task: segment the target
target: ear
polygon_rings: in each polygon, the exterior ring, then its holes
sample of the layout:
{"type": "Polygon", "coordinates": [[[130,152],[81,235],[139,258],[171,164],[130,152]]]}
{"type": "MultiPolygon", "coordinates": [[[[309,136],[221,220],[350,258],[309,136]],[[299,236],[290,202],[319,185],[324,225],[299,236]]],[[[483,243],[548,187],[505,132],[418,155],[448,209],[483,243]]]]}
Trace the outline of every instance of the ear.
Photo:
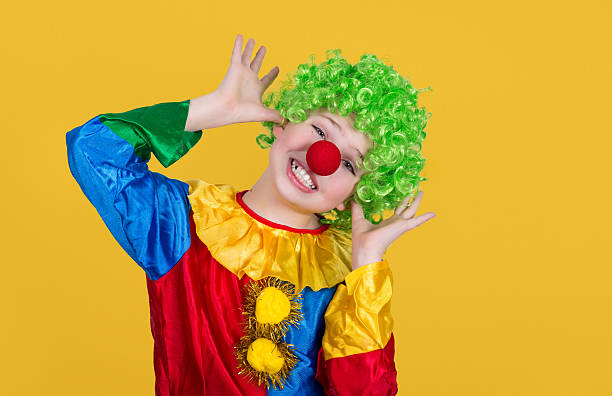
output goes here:
{"type": "Polygon", "coordinates": [[[283,117],[283,121],[281,125],[274,123],[273,127],[273,131],[272,131],[275,138],[278,138],[279,136],[284,130],[288,122],[288,119],[284,118],[283,117]]]}
{"type": "Polygon", "coordinates": [[[278,138],[280,134],[281,134],[284,129],[284,126],[281,126],[277,124],[274,124],[273,129],[273,136],[274,134],[275,138],[278,138]]]}

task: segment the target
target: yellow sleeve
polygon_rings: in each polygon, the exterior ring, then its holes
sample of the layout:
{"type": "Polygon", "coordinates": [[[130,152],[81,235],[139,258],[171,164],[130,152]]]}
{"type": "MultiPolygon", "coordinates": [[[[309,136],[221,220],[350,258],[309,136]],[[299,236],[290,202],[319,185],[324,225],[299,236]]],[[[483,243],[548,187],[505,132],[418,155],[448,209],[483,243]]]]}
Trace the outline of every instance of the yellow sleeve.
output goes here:
{"type": "Polygon", "coordinates": [[[368,264],[349,273],[345,278],[346,285],[339,284],[325,314],[325,330],[322,342],[323,351],[326,360],[338,357],[343,357],[383,349],[391,337],[393,329],[393,319],[391,315],[391,301],[393,281],[392,273],[387,261],[384,259],[379,262],[368,264]]]}

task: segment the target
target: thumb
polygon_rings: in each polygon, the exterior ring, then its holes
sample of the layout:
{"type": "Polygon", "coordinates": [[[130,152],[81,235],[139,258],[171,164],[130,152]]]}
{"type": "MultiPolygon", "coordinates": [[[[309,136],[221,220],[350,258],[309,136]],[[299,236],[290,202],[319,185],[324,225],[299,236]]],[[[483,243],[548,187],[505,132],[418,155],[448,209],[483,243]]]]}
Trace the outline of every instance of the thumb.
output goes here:
{"type": "Polygon", "coordinates": [[[352,200],[351,201],[351,213],[353,221],[360,220],[364,219],[363,208],[354,199],[352,200]]]}
{"type": "Polygon", "coordinates": [[[283,120],[283,116],[276,110],[270,109],[264,106],[264,108],[261,115],[261,119],[257,121],[271,121],[277,124],[282,124],[283,120]]]}
{"type": "Polygon", "coordinates": [[[260,81],[262,82],[263,86],[263,90],[265,91],[271,84],[278,75],[279,71],[279,68],[280,67],[276,66],[270,70],[260,81]]]}
{"type": "Polygon", "coordinates": [[[358,209],[357,208],[358,205],[357,204],[354,199],[350,201],[351,208],[351,212],[352,216],[355,216],[358,209]]]}

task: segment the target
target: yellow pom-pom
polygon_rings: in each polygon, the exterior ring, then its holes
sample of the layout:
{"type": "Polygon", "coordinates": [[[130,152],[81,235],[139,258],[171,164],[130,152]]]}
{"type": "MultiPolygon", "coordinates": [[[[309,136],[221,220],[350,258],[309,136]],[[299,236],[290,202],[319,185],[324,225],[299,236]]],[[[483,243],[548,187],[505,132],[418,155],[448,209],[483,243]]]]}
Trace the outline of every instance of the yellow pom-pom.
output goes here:
{"type": "Polygon", "coordinates": [[[277,288],[272,286],[263,289],[257,299],[255,310],[255,315],[258,322],[264,324],[264,323],[275,324],[279,323],[290,314],[291,306],[289,299],[285,293],[277,288]]]}
{"type": "Polygon", "coordinates": [[[247,354],[247,360],[249,363],[255,370],[265,372],[272,374],[276,373],[281,370],[284,364],[284,359],[275,343],[268,339],[264,338],[258,338],[249,346],[247,354]]]}

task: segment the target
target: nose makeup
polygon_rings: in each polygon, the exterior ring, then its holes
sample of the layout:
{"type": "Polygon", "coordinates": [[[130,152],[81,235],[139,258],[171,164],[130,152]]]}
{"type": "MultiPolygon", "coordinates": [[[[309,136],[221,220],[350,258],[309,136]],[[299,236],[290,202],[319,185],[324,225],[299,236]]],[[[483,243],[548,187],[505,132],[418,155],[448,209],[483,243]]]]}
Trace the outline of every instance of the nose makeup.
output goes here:
{"type": "Polygon", "coordinates": [[[340,165],[341,159],[341,154],[339,149],[332,142],[325,140],[319,140],[310,146],[306,154],[306,160],[309,167],[312,171],[319,175],[326,176],[333,174],[337,170],[340,165]]]}

